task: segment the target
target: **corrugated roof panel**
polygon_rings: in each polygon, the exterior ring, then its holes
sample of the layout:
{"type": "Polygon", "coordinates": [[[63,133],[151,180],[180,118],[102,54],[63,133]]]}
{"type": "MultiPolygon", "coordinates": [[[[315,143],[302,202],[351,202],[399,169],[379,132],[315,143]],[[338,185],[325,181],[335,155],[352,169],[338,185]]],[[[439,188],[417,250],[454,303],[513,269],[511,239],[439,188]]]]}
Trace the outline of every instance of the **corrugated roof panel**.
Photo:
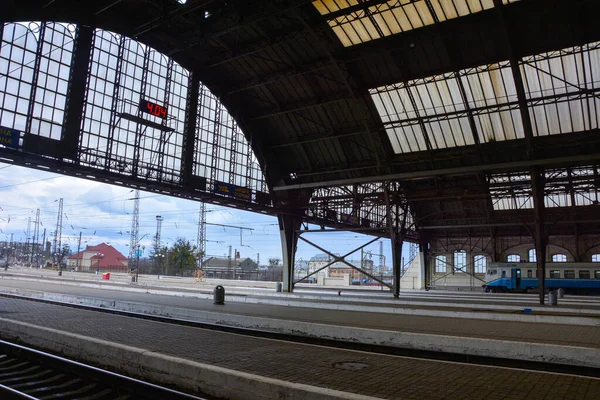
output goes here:
{"type": "Polygon", "coordinates": [[[416,118],[417,116],[416,112],[412,104],[407,91],[404,87],[404,85],[394,85],[378,88],[370,91],[372,98],[381,117],[384,123],[408,119],[416,118]]]}
{"type": "Polygon", "coordinates": [[[549,194],[544,196],[545,207],[567,207],[571,206],[571,199],[570,194],[566,193],[556,193],[554,194],[549,194]]]}
{"type": "Polygon", "coordinates": [[[313,4],[322,15],[324,15],[346,8],[359,4],[359,0],[319,0],[317,1],[313,1],[313,4]]]}
{"type": "Polygon", "coordinates": [[[391,126],[386,128],[386,132],[392,144],[393,149],[396,154],[407,153],[427,150],[427,148],[423,134],[420,126],[418,125],[411,125],[404,127],[395,127],[391,126]]]}
{"type": "Polygon", "coordinates": [[[503,62],[479,67],[472,70],[465,70],[461,71],[461,79],[465,89],[470,108],[476,108],[516,101],[517,101],[517,95],[513,75],[508,62],[503,62]]]}
{"type": "MultiPolygon", "coordinates": [[[[391,0],[370,6],[366,3],[364,8],[355,8],[340,16],[339,11],[358,5],[358,0],[319,0],[312,3],[321,15],[326,16],[336,11],[336,17],[328,19],[328,23],[342,43],[346,47],[430,25],[483,11],[494,7],[493,0],[428,0],[432,6],[430,10],[426,0],[391,0]]],[[[513,3],[519,0],[503,0],[503,4],[513,3]]]]}
{"type": "Polygon", "coordinates": [[[599,73],[600,69],[600,41],[580,46],[573,47],[523,58],[520,65],[526,92],[526,96],[530,104],[529,108],[535,136],[543,136],[566,133],[599,128],[599,109],[600,103],[593,91],[598,89],[600,85],[599,73]]]}
{"type": "Polygon", "coordinates": [[[507,110],[507,111],[484,113],[485,114],[474,115],[475,124],[480,142],[485,143],[497,141],[520,139],[524,138],[524,133],[521,116],[519,110],[507,110]]]}
{"type": "Polygon", "coordinates": [[[424,124],[431,144],[433,149],[448,148],[475,144],[473,138],[469,124],[468,118],[464,117],[462,118],[456,118],[438,121],[424,124]]]}
{"type": "Polygon", "coordinates": [[[431,81],[423,84],[414,82],[409,84],[410,89],[415,98],[417,106],[417,110],[420,115],[435,115],[464,110],[465,106],[462,101],[457,81],[453,77],[453,73],[433,77],[431,81]]]}

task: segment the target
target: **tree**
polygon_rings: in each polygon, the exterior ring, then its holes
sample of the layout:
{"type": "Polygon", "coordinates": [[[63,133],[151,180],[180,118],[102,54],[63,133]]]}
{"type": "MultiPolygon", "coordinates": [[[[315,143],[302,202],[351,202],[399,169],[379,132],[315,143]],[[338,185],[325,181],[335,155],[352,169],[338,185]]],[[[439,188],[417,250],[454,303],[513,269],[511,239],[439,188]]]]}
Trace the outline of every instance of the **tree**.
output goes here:
{"type": "Polygon", "coordinates": [[[150,249],[150,253],[148,257],[151,263],[152,267],[151,269],[155,274],[166,273],[164,266],[166,264],[168,252],[169,251],[167,246],[157,247],[156,235],[155,234],[152,242],[152,246],[150,249]]]}
{"type": "Polygon", "coordinates": [[[62,257],[65,257],[70,255],[71,254],[71,250],[69,245],[66,243],[64,243],[62,247],[61,252],[62,257]]]}
{"type": "Polygon", "coordinates": [[[174,275],[191,275],[196,267],[197,260],[196,258],[197,250],[196,246],[192,246],[189,241],[188,241],[183,238],[178,238],[172,247],[169,251],[169,263],[171,271],[174,275]]]}
{"type": "Polygon", "coordinates": [[[275,257],[271,258],[269,258],[268,263],[270,268],[274,268],[278,266],[279,266],[280,260],[279,258],[275,257]]]}

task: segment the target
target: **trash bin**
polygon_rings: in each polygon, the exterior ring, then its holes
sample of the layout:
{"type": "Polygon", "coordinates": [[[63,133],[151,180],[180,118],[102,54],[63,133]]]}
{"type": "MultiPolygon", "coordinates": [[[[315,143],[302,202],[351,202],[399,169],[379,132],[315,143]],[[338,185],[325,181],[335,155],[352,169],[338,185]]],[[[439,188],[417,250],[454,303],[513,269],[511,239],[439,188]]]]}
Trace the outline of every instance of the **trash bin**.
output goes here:
{"type": "Polygon", "coordinates": [[[224,287],[220,285],[219,285],[215,287],[214,292],[214,304],[218,304],[220,305],[224,304],[224,300],[225,292],[224,287]]]}
{"type": "Polygon", "coordinates": [[[556,306],[557,304],[557,293],[553,290],[551,290],[548,295],[548,304],[552,306],[556,306]]]}
{"type": "Polygon", "coordinates": [[[557,292],[558,298],[564,298],[564,289],[560,288],[559,288],[557,292]]]}
{"type": "Polygon", "coordinates": [[[277,282],[276,285],[276,292],[282,292],[282,284],[281,282],[277,282]]]}
{"type": "Polygon", "coordinates": [[[103,273],[102,276],[102,280],[110,280],[110,273],[103,273]]]}

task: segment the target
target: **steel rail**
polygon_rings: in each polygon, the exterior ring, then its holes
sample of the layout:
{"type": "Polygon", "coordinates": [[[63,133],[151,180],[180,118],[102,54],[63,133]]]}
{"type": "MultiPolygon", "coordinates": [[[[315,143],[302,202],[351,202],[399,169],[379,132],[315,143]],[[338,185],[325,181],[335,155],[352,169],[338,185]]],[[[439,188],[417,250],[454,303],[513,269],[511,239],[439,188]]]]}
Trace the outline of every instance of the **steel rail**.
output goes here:
{"type": "Polygon", "coordinates": [[[202,400],[202,398],[125,376],[14,343],[0,340],[0,398],[33,399],[62,397],[84,399],[174,399],[202,400]]]}

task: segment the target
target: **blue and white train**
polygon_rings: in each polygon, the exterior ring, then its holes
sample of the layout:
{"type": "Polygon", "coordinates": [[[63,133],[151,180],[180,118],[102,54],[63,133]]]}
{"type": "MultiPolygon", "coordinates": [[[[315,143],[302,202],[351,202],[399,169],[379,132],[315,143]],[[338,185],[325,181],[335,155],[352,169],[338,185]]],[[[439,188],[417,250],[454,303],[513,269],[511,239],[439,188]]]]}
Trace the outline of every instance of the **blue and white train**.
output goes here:
{"type": "MultiPolygon", "coordinates": [[[[575,293],[600,293],[600,263],[585,262],[581,263],[569,262],[553,263],[546,263],[545,285],[547,290],[553,290],[561,288],[568,292],[575,293]]],[[[539,288],[536,263],[520,263],[501,262],[497,263],[490,263],[486,272],[484,290],[494,292],[521,292],[534,291],[539,288]]]]}

